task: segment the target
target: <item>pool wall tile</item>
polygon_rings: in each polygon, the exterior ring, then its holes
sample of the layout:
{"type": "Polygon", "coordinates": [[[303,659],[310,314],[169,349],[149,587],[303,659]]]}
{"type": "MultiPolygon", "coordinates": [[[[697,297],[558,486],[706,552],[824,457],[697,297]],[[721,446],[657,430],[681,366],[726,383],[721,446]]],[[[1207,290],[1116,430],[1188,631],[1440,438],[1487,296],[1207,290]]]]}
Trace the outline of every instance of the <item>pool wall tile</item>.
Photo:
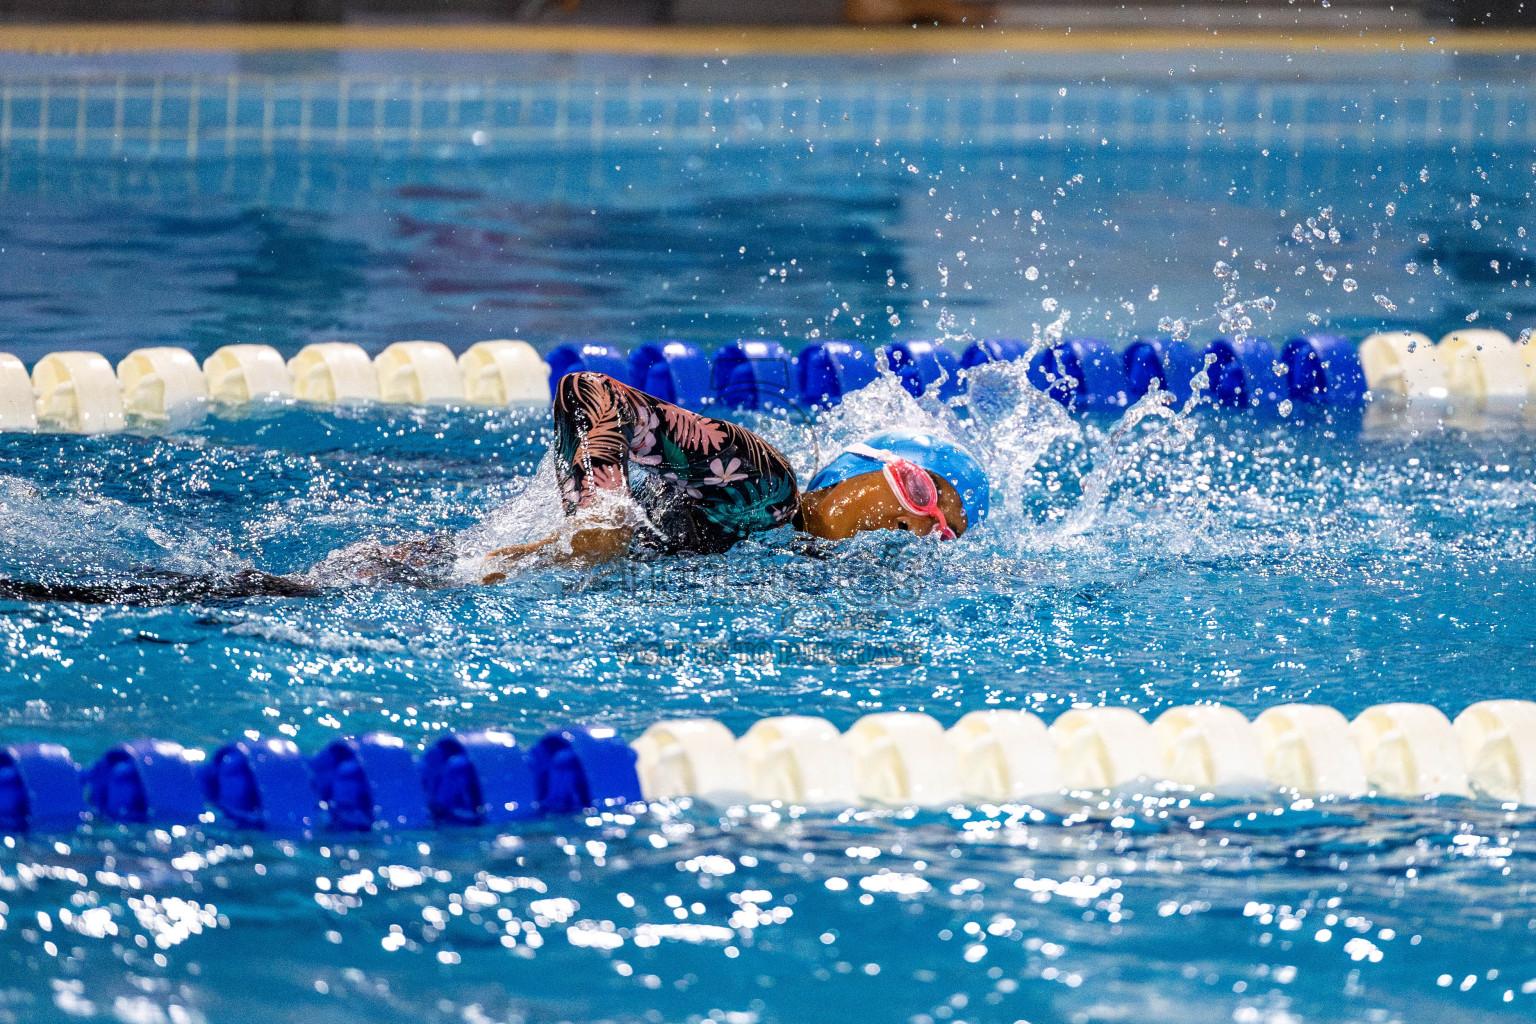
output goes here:
{"type": "Polygon", "coordinates": [[[1038,81],[952,80],[878,85],[849,80],[726,85],[611,78],[565,80],[424,76],[42,76],[0,75],[0,150],[68,157],[204,160],[286,151],[390,151],[452,156],[468,145],[489,154],[652,146],[659,140],[685,145],[722,146],[789,142],[866,144],[872,134],[887,145],[1106,142],[1124,146],[1169,146],[1197,137],[1231,149],[1275,144],[1324,149],[1345,140],[1434,145],[1457,140],[1531,145],[1536,139],[1528,81],[1483,85],[1416,83],[1380,88],[1336,83],[1112,83],[1056,85],[1038,81]]]}

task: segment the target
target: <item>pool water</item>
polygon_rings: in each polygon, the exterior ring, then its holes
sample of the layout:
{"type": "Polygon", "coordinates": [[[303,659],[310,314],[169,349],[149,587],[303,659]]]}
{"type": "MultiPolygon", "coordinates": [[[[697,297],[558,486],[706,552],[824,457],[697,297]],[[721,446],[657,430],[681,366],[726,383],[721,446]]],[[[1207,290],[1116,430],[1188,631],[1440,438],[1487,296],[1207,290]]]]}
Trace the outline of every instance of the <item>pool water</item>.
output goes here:
{"type": "MultiPolygon", "coordinates": [[[[993,517],[955,545],[868,535],[819,560],[776,533],[711,558],[624,562],[594,573],[548,569],[477,587],[480,554],[557,523],[546,410],[270,407],[222,414],[177,434],[0,436],[0,575],[117,588],[161,572],[290,571],[324,584],[321,597],[133,604],[13,603],[0,606],[0,737],[62,741],[85,763],[120,739],[147,734],[205,748],[242,732],[293,736],[303,749],[379,727],[424,744],[448,729],[508,727],[525,740],[569,720],[611,725],[631,737],[661,717],[714,716],[739,733],[767,714],[820,713],[842,728],[871,710],[922,709],[946,723],[988,705],[1030,709],[1048,720],[1075,704],[1161,708],[1212,699],[1252,714],[1289,700],[1330,704],[1351,715],[1379,701],[1428,701],[1453,715],[1477,699],[1528,697],[1536,661],[1536,438],[1520,421],[1383,423],[1360,412],[1269,417],[1141,404],[1118,418],[1081,420],[1030,388],[1016,364],[974,371],[965,400],[915,399],[886,377],[828,413],[742,418],[782,447],[804,477],[840,443],[895,424],[944,430],[970,442],[994,478],[993,517]],[[452,530],[461,557],[435,588],[376,584],[356,571],[367,545],[452,530]]],[[[1525,1021],[1536,1007],[1535,813],[1477,801],[1312,801],[1148,786],[1025,807],[831,813],[681,804],[495,829],[280,840],[214,828],[172,832],[97,824],[72,835],[7,837],[0,853],[0,1019],[524,1021],[1525,1021]]],[[[483,339],[647,338],[998,336],[1172,331],[1203,338],[1243,316],[1277,338],[1317,324],[1359,335],[1383,326],[1530,325],[1524,254],[1529,151],[1489,144],[1231,150],[1216,135],[1161,148],[1107,142],[935,147],[895,160],[873,145],[499,157],[264,156],[167,162],[10,152],[0,226],[5,346],[30,361],[48,350],[267,341],[290,353],[309,340],[483,339]]]]}
{"type": "Polygon", "coordinates": [[[839,337],[871,342],[926,336],[1028,337],[1037,326],[1114,341],[1187,331],[1199,341],[1244,327],[1281,337],[1317,327],[1362,336],[1384,325],[1440,334],[1471,322],[1517,333],[1536,321],[1529,210],[1536,127],[1524,54],[1289,55],[1236,50],[1222,53],[1066,54],[874,61],[553,59],[343,55],[296,71],[280,56],[44,59],[0,55],[0,297],[5,346],[29,363],[52,349],[89,346],[115,359],[144,344],[178,344],[203,357],[223,343],[262,340],[289,354],[307,342],[343,337],[375,352],[390,340],[429,337],[459,350],[487,337],[525,337],[540,345],[596,338],[623,345],[676,336],[713,346],[737,337],[839,337]]]}

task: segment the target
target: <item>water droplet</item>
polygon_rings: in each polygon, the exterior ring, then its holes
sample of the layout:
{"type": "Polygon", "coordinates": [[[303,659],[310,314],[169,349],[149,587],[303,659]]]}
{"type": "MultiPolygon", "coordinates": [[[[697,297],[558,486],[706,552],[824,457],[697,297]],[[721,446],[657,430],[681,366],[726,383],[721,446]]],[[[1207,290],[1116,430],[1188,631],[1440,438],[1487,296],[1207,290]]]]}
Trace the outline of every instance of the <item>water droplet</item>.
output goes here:
{"type": "Polygon", "coordinates": [[[1037,280],[1039,276],[1039,272],[1037,267],[1030,265],[1024,272],[1025,280],[1033,281],[1037,280]]]}
{"type": "Polygon", "coordinates": [[[1187,339],[1190,335],[1192,325],[1182,318],[1165,317],[1158,322],[1159,330],[1169,333],[1174,340],[1182,341],[1187,339]]]}
{"type": "Polygon", "coordinates": [[[1342,283],[1342,287],[1345,292],[1353,292],[1358,288],[1358,284],[1356,280],[1352,278],[1345,278],[1342,283]]]}

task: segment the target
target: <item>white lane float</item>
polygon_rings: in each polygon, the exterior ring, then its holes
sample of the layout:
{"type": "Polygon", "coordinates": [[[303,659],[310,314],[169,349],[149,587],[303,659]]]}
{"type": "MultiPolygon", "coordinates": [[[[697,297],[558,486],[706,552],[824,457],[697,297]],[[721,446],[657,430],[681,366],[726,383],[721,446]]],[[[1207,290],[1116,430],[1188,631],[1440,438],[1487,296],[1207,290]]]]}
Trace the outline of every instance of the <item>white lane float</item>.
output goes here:
{"type": "Polygon", "coordinates": [[[1058,749],[1063,783],[1069,790],[1097,790],[1115,787],[1140,778],[1155,778],[1161,775],[1160,758],[1151,728],[1140,714],[1125,707],[1096,707],[1066,711],[1052,725],[1050,731],[1058,749]]]}
{"type": "Polygon", "coordinates": [[[20,359],[11,354],[0,352],[0,432],[30,432],[37,428],[37,404],[31,379],[20,359]]]}
{"type": "Polygon", "coordinates": [[[1350,730],[1349,721],[1336,709],[1323,705],[1287,704],[1267,709],[1254,720],[1253,727],[1268,780],[1272,785],[1310,796],[1359,796],[1369,790],[1364,766],[1350,730]]]}
{"type": "Polygon", "coordinates": [[[379,398],[378,377],[372,362],[361,346],[343,342],[324,342],[305,346],[287,365],[292,378],[294,397],[302,401],[325,404],[348,401],[375,400],[379,398]]]}
{"type": "Polygon", "coordinates": [[[859,795],[865,801],[891,806],[946,807],[961,800],[956,757],[939,722],[927,714],[916,712],[884,712],[867,715],[857,720],[843,737],[851,756],[859,795]]]}
{"type": "Polygon", "coordinates": [[[944,734],[955,754],[960,792],[965,798],[979,802],[1006,803],[1041,795],[1058,793],[1064,788],[1056,745],[1044,723],[1035,714],[1007,709],[994,709],[969,712],[944,734]]]}
{"type": "Polygon", "coordinates": [[[1431,339],[1422,333],[1406,331],[1372,333],[1360,344],[1359,355],[1369,391],[1374,399],[1393,399],[1411,401],[1433,400],[1444,401],[1449,395],[1446,373],[1431,339]]]}
{"type": "Polygon", "coordinates": [[[36,414],[40,427],[58,432],[88,434],[115,432],[125,429],[126,422],[118,380],[111,366],[102,355],[92,352],[69,351],[47,354],[32,369],[32,382],[37,398],[36,414]]]}
{"type": "Polygon", "coordinates": [[[463,382],[459,364],[451,350],[441,343],[430,341],[406,341],[392,343],[374,360],[380,400],[386,403],[416,405],[455,403],[463,400],[463,382]]]}
{"type": "MultiPolygon", "coordinates": [[[[1536,329],[1528,328],[1520,332],[1518,338],[1514,342],[1517,352],[1517,358],[1524,365],[1526,373],[1526,388],[1528,396],[1536,396],[1536,329]]],[[[1531,407],[1528,403],[1527,410],[1529,414],[1531,407]]]]}
{"type": "Polygon", "coordinates": [[[1210,704],[1174,707],[1164,712],[1150,726],[1161,760],[1163,778],[1182,784],[1203,787],[1236,787],[1262,785],[1266,780],[1262,755],[1251,723],[1237,710],[1223,705],[1210,704]]]}
{"type": "Polygon", "coordinates": [[[463,397],[473,404],[501,407],[517,404],[548,404],[552,401],[549,381],[550,367],[530,344],[524,341],[503,339],[478,342],[467,349],[458,359],[463,381],[463,397]]]}
{"type": "Polygon", "coordinates": [[[1502,332],[1488,328],[1451,332],[1437,345],[1437,358],[1445,369],[1448,389],[1452,398],[1468,401],[1478,407],[1491,409],[1512,408],[1525,402],[1528,394],[1528,370],[1523,347],[1518,347],[1502,332]]]}
{"type": "Polygon", "coordinates": [[[220,347],[203,364],[203,372],[210,401],[226,405],[242,405],[261,400],[293,397],[293,382],[287,365],[274,347],[259,344],[241,343],[220,347]]]}
{"type": "Polygon", "coordinates": [[[1506,699],[1479,702],[1468,707],[1455,719],[1454,728],[1461,743],[1471,788],[1478,794],[1506,803],[1536,805],[1536,701],[1506,699]]]}
{"type": "Polygon", "coordinates": [[[1366,709],[1350,724],[1350,732],[1357,745],[1370,787],[1381,795],[1399,797],[1425,797],[1441,795],[1470,795],[1466,765],[1461,743],[1451,723],[1439,709],[1429,705],[1412,703],[1387,703],[1366,709]]]}
{"type": "Polygon", "coordinates": [[[737,748],[737,740],[728,728],[713,719],[691,719],[657,722],[631,744],[637,755],[637,770],[643,794],[649,801],[694,795],[723,807],[744,802],[750,795],[750,785],[746,766],[737,748]]]}
{"type": "Polygon", "coordinates": [[[190,352],[176,347],[152,347],[133,351],[118,364],[117,371],[125,415],[134,421],[148,425],[185,425],[200,419],[206,408],[208,395],[204,373],[190,352]]]}
{"type": "Polygon", "coordinates": [[[752,799],[760,801],[777,801],[794,805],[849,807],[858,803],[858,796],[853,759],[836,728],[825,719],[811,716],[782,716],[757,721],[738,742],[737,748],[746,766],[752,799]]]}

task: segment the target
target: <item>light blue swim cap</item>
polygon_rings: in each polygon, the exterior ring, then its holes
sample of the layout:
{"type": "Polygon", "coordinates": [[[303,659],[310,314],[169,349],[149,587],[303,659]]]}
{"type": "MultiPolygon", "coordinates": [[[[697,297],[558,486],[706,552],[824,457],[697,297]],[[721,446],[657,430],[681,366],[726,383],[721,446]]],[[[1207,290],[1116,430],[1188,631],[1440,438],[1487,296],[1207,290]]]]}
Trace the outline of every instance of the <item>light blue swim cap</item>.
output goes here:
{"type": "MultiPolygon", "coordinates": [[[[989,509],[990,490],[987,475],[975,458],[962,447],[929,434],[908,430],[893,430],[869,437],[863,443],[872,448],[889,451],[948,481],[956,489],[966,514],[968,529],[977,525],[985,519],[989,509]]],[[[883,465],[879,460],[849,451],[845,451],[813,475],[807,491],[832,486],[857,475],[879,471],[883,465]]]]}

